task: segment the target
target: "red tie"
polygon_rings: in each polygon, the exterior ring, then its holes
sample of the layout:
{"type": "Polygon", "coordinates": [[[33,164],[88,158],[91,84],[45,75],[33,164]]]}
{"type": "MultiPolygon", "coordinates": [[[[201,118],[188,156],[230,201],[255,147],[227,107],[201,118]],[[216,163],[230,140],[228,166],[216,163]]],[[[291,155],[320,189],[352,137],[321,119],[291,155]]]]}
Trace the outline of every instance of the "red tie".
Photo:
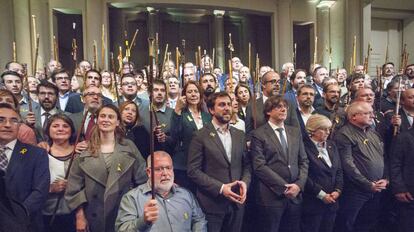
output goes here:
{"type": "Polygon", "coordinates": [[[90,119],[88,123],[85,135],[85,139],[88,140],[90,139],[92,132],[93,129],[95,125],[94,114],[91,114],[90,119]]]}

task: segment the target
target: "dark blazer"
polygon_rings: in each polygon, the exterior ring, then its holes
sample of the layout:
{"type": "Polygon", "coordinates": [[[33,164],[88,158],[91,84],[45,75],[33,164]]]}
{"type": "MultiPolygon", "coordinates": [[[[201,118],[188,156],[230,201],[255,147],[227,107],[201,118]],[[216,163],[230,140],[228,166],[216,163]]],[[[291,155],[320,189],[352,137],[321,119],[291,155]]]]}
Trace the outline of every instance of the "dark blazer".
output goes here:
{"type": "MultiPolygon", "coordinates": [[[[273,206],[279,206],[285,198],[284,193],[286,189],[285,184],[294,183],[298,185],[303,192],[308,172],[308,159],[304,147],[300,130],[299,128],[289,126],[285,125],[288,147],[288,155],[284,154],[279,140],[274,131],[268,123],[253,131],[251,139],[250,153],[252,161],[254,174],[258,181],[256,182],[257,186],[254,187],[255,193],[255,200],[258,205],[273,206]]],[[[301,197],[299,194],[297,198],[292,200],[295,203],[301,203],[301,197]]]]}
{"type": "MultiPolygon", "coordinates": [[[[65,111],[71,113],[75,113],[82,112],[84,109],[84,104],[81,99],[81,95],[78,93],[76,93],[69,97],[65,110],[65,111]]],[[[102,105],[108,105],[113,104],[112,100],[104,96],[102,96],[102,105]]]]}
{"type": "Polygon", "coordinates": [[[318,157],[319,153],[314,143],[308,138],[304,140],[305,148],[309,162],[308,176],[303,197],[304,197],[304,209],[315,213],[324,209],[329,208],[332,210],[338,210],[338,203],[331,204],[327,205],[321,200],[317,198],[318,193],[322,190],[328,194],[337,190],[342,191],[343,187],[343,174],[339,154],[334,142],[328,140],[326,146],[332,165],[330,168],[323,159],[318,157]]]}
{"type": "Polygon", "coordinates": [[[397,136],[396,140],[393,145],[391,150],[390,161],[390,179],[392,192],[395,194],[405,192],[410,192],[412,196],[414,193],[414,133],[414,129],[412,128],[397,136]]]}
{"type": "Polygon", "coordinates": [[[313,86],[315,90],[315,96],[313,106],[315,109],[321,106],[322,106],[324,101],[322,96],[318,90],[316,85],[317,84],[313,83],[313,86]]]}
{"type": "MultiPolygon", "coordinates": [[[[46,135],[43,129],[42,125],[41,116],[42,118],[41,111],[41,106],[40,104],[33,107],[33,111],[35,115],[36,120],[35,125],[35,131],[36,137],[38,142],[45,141],[47,140],[46,135]]],[[[61,109],[56,108],[56,114],[60,113],[64,113],[69,114],[69,113],[59,110],[61,109]]]]}
{"type": "Polygon", "coordinates": [[[296,95],[296,92],[295,91],[291,89],[292,90],[287,91],[284,96],[285,99],[291,103],[295,108],[295,110],[298,106],[296,95]]]}
{"type": "MultiPolygon", "coordinates": [[[[391,123],[391,119],[394,114],[394,112],[388,112],[384,117],[381,123],[378,124],[378,130],[377,130],[380,134],[384,142],[385,150],[388,154],[390,151],[391,145],[395,137],[393,135],[394,130],[394,126],[391,123]]],[[[407,116],[404,110],[400,109],[401,121],[401,125],[399,128],[399,132],[401,133],[406,131],[410,129],[411,127],[408,120],[407,116]]]]}
{"type": "MultiPolygon", "coordinates": [[[[59,96],[58,96],[56,104],[56,108],[58,108],[59,110],[66,111],[61,109],[63,108],[60,107],[60,100],[59,96]]],[[[74,93],[76,92],[69,91],[68,96],[68,101],[70,97],[76,95],[80,93],[74,93]]],[[[65,108],[66,110],[66,107],[65,108]]]]}
{"type": "MultiPolygon", "coordinates": [[[[256,126],[257,128],[261,126],[267,122],[265,118],[264,113],[263,111],[264,107],[263,97],[261,97],[256,100],[256,126]]],[[[299,122],[298,122],[295,108],[288,100],[288,109],[287,118],[285,121],[285,125],[289,125],[295,127],[299,127],[299,122]]],[[[250,134],[253,130],[254,128],[254,124],[251,101],[247,106],[246,111],[246,118],[245,122],[246,126],[246,134],[248,135],[248,139],[250,138],[250,134]]]]}
{"type": "Polygon", "coordinates": [[[220,194],[220,190],[223,184],[231,183],[237,180],[243,180],[249,187],[251,176],[250,165],[248,160],[245,136],[243,132],[233,127],[229,127],[232,140],[232,144],[231,161],[228,160],[224,147],[212,123],[205,125],[201,130],[197,131],[189,147],[188,158],[188,167],[187,172],[188,176],[197,186],[196,194],[203,211],[207,213],[211,213],[226,212],[229,204],[233,204],[226,198],[220,194]]]}
{"type": "Polygon", "coordinates": [[[48,157],[47,153],[44,149],[17,141],[15,146],[6,172],[5,181],[9,194],[16,200],[25,206],[31,216],[30,220],[33,227],[36,228],[35,231],[41,231],[42,225],[43,224],[41,211],[48,196],[50,180],[48,157]]]}
{"type": "MultiPolygon", "coordinates": [[[[194,121],[194,119],[188,109],[189,108],[184,108],[180,116],[173,111],[171,119],[171,136],[177,139],[177,144],[176,149],[172,157],[175,169],[182,170],[187,170],[187,163],[188,151],[191,140],[194,136],[194,133],[198,130],[194,121]]],[[[201,115],[204,126],[211,122],[211,115],[201,110],[201,115]]]]}

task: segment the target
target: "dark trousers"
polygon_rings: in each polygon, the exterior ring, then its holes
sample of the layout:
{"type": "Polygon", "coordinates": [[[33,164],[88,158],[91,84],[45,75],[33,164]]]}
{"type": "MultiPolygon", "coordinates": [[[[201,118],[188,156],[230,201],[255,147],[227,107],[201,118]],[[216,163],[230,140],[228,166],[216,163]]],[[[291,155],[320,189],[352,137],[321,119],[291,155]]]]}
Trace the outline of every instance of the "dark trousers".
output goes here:
{"type": "Polygon", "coordinates": [[[187,189],[191,191],[194,194],[196,194],[196,185],[188,178],[186,170],[181,170],[175,169],[174,172],[174,177],[175,183],[182,187],[187,189]]]}
{"type": "Polygon", "coordinates": [[[211,232],[240,232],[242,228],[242,224],[244,209],[244,207],[238,208],[234,207],[233,205],[229,205],[229,206],[225,212],[209,213],[205,213],[206,218],[207,222],[208,231],[211,232]]]}
{"type": "Polygon", "coordinates": [[[52,217],[53,216],[44,215],[43,217],[45,228],[45,232],[72,232],[76,231],[75,217],[75,213],[71,213],[71,214],[60,215],[56,215],[56,216],[52,225],[50,225],[50,221],[52,217]]]}
{"type": "Polygon", "coordinates": [[[332,210],[327,207],[321,211],[312,213],[310,208],[309,212],[302,214],[301,222],[301,226],[302,232],[332,232],[334,228],[335,221],[336,215],[336,211],[332,210]]]}
{"type": "Polygon", "coordinates": [[[400,221],[399,219],[400,228],[400,232],[413,232],[414,230],[414,202],[410,202],[412,203],[400,203],[399,205],[400,221]]]}
{"type": "Polygon", "coordinates": [[[256,214],[257,216],[256,222],[257,222],[255,231],[272,232],[300,232],[301,210],[302,207],[301,204],[296,204],[287,199],[283,199],[279,206],[264,206],[258,205],[256,214]]]}
{"type": "Polygon", "coordinates": [[[340,206],[337,216],[335,227],[335,232],[369,232],[373,226],[375,226],[380,209],[380,201],[381,193],[374,193],[364,192],[354,189],[347,189],[342,195],[339,202],[340,206]]]}

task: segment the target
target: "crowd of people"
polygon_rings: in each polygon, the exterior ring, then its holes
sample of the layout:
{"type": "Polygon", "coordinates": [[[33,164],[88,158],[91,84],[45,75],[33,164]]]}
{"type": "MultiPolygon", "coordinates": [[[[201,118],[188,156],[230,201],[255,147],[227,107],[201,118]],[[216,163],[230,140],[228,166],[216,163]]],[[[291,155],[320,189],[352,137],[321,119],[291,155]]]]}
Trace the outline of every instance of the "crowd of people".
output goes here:
{"type": "Polygon", "coordinates": [[[91,63],[85,60],[79,63],[73,75],[53,59],[44,70],[29,77],[20,62],[8,62],[1,76],[0,97],[0,231],[75,231],[79,232],[144,231],[188,231],[339,232],[414,231],[414,132],[412,128],[414,112],[414,63],[396,72],[392,62],[383,65],[381,77],[375,79],[365,74],[364,65],[357,65],[349,75],[345,69],[330,70],[320,65],[312,65],[310,70],[296,69],[292,63],[285,63],[279,72],[268,66],[261,66],[257,77],[252,77],[251,72],[238,57],[232,57],[232,71],[229,75],[214,67],[209,56],[204,55],[198,67],[189,62],[177,67],[169,60],[164,65],[138,70],[132,62],[124,61],[119,73],[93,69],[91,63]],[[150,154],[152,144],[155,152],[150,154]]]}

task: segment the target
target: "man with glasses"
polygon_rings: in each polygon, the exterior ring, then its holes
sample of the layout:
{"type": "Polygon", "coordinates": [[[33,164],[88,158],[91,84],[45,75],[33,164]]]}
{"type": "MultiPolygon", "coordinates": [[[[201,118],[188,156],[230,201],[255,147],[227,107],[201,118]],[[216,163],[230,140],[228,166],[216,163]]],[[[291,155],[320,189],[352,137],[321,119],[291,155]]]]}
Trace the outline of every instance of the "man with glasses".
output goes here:
{"type": "Polygon", "coordinates": [[[53,84],[43,79],[42,81],[37,87],[38,96],[39,100],[39,105],[36,105],[33,109],[33,113],[29,113],[26,120],[28,125],[35,128],[36,137],[38,142],[46,141],[45,133],[44,129],[45,129],[48,123],[48,119],[52,116],[58,113],[64,112],[57,108],[58,88],[53,84]]]}
{"type": "Polygon", "coordinates": [[[123,75],[121,78],[121,93],[122,95],[120,101],[121,103],[125,101],[131,101],[137,104],[140,116],[144,113],[144,109],[148,106],[149,106],[149,101],[146,100],[141,98],[137,95],[138,88],[137,84],[136,79],[133,74],[128,73],[128,74],[123,75]]]}
{"type": "MultiPolygon", "coordinates": [[[[69,98],[65,109],[66,112],[75,113],[82,112],[84,109],[84,103],[81,98],[81,94],[75,94],[69,98]]],[[[85,75],[85,89],[91,86],[97,87],[99,88],[101,84],[102,80],[102,77],[99,71],[92,69],[88,71],[87,71],[85,75]]],[[[102,99],[103,105],[108,105],[113,103],[111,99],[108,98],[103,96],[102,99]]]]}
{"type": "Polygon", "coordinates": [[[179,85],[180,83],[179,79],[175,76],[170,76],[168,79],[168,99],[167,104],[170,108],[175,109],[176,104],[178,99],[180,96],[180,89],[179,85]]]}
{"type": "Polygon", "coordinates": [[[123,196],[118,212],[118,216],[115,225],[116,231],[120,232],[129,231],[182,231],[207,232],[207,222],[203,213],[197,201],[191,192],[174,184],[173,162],[169,154],[162,151],[158,151],[154,153],[154,183],[155,199],[151,199],[152,192],[151,187],[151,155],[147,159],[147,167],[146,171],[148,176],[147,182],[131,190],[123,196]]]}
{"type": "MultiPolygon", "coordinates": [[[[254,128],[254,118],[256,118],[256,128],[257,128],[266,123],[265,117],[263,113],[263,109],[264,103],[269,97],[279,95],[280,89],[280,77],[278,73],[274,71],[267,71],[263,76],[261,80],[263,96],[257,99],[256,100],[256,112],[253,116],[252,106],[251,102],[247,107],[246,112],[246,121],[245,119],[246,127],[246,133],[249,135],[254,128]]],[[[287,119],[285,120],[285,124],[297,127],[299,127],[299,124],[295,110],[297,110],[292,105],[288,103],[288,108],[287,119]]]]}
{"type": "Polygon", "coordinates": [[[265,232],[269,231],[300,232],[300,224],[302,197],[301,192],[304,190],[308,172],[308,161],[303,142],[300,129],[296,127],[289,126],[284,123],[287,117],[288,111],[288,102],[281,95],[269,97],[264,104],[264,110],[265,118],[267,122],[252,133],[251,138],[251,155],[253,171],[257,179],[256,186],[252,187],[254,194],[254,201],[256,205],[255,230],[265,232]]]}
{"type": "Polygon", "coordinates": [[[70,97],[76,94],[71,91],[71,79],[68,72],[64,69],[56,69],[52,74],[51,78],[53,82],[54,83],[55,83],[59,91],[59,98],[57,102],[57,108],[62,109],[60,110],[65,111],[66,106],[70,97]]]}
{"type": "Polygon", "coordinates": [[[0,169],[7,174],[4,177],[7,191],[15,200],[23,204],[26,208],[30,217],[30,223],[33,230],[39,232],[43,231],[43,224],[41,211],[47,198],[49,189],[50,179],[48,156],[45,150],[38,147],[20,142],[17,138],[17,136],[21,121],[19,114],[10,104],[4,103],[0,103],[0,169]]]}
{"type": "Polygon", "coordinates": [[[383,144],[377,133],[371,128],[374,118],[374,114],[372,106],[366,102],[357,101],[348,106],[347,113],[348,122],[336,133],[334,138],[337,145],[340,156],[344,174],[344,191],[340,200],[340,206],[337,216],[335,231],[341,232],[362,231],[370,231],[376,222],[380,209],[380,202],[381,192],[387,188],[388,182],[385,178],[384,151],[383,144]]]}

